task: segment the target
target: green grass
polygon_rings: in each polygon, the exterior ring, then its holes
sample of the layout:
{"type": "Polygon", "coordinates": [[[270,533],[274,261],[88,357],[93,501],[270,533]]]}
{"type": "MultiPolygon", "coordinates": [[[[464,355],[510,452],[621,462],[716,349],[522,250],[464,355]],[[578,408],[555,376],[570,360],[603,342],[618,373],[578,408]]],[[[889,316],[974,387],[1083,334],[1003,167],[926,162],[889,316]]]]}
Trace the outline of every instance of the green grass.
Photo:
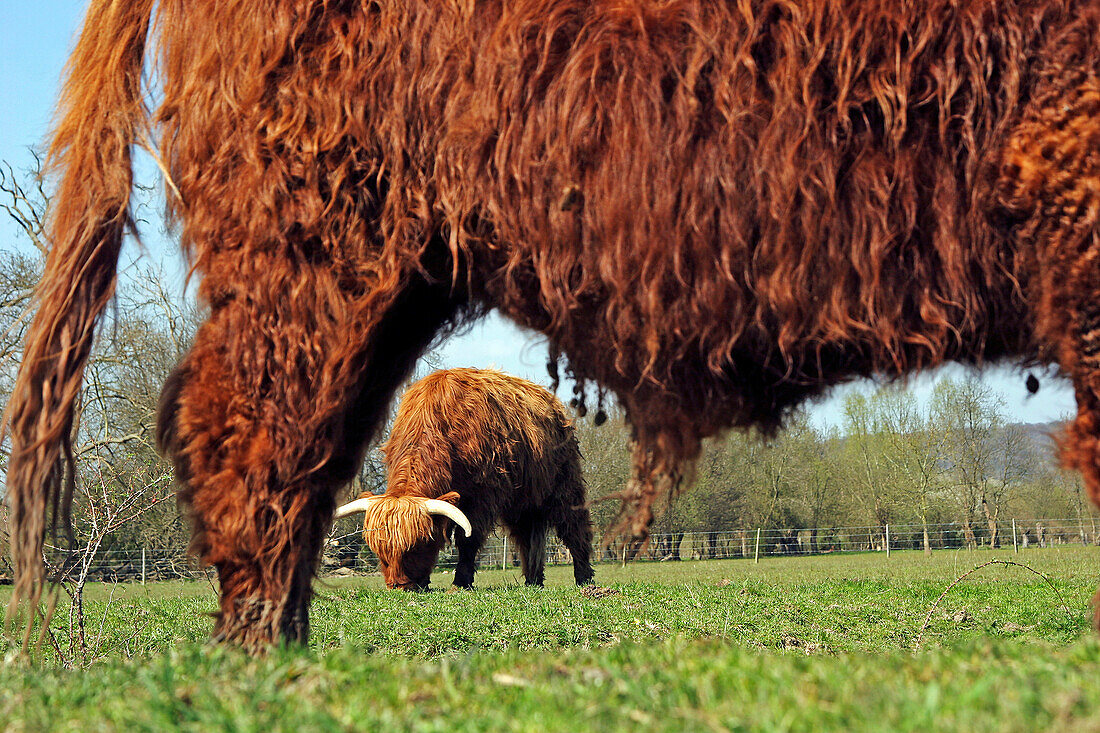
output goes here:
{"type": "MultiPolygon", "coordinates": [[[[101,634],[105,655],[85,670],[63,670],[51,653],[30,664],[10,651],[0,670],[0,730],[259,730],[602,730],[885,729],[1026,730],[1100,726],[1100,645],[1088,630],[1089,599],[1097,585],[1100,548],[1067,547],[1023,552],[899,553],[824,557],[597,566],[597,581],[616,593],[588,598],[571,586],[569,568],[550,568],[545,590],[524,588],[515,570],[479,572],[475,592],[412,594],[385,591],[377,577],[331,580],[318,585],[310,649],[280,649],[260,660],[205,644],[216,602],[209,582],[186,582],[89,588],[89,635],[101,634]],[[933,614],[920,651],[912,646],[935,600],[958,575],[993,557],[1022,562],[1050,576],[1057,590],[1021,567],[985,567],[953,588],[933,614]]],[[[65,608],[58,611],[54,635],[64,637],[65,608]]],[[[437,571],[434,583],[444,586],[450,574],[437,571]]]]}

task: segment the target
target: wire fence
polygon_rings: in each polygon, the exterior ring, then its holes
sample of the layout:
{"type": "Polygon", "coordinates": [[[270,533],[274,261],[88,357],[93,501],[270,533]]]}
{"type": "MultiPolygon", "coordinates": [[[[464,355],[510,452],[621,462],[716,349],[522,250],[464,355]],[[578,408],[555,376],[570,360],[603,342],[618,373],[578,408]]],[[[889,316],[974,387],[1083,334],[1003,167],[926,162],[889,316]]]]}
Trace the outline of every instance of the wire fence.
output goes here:
{"type": "MultiPolygon", "coordinates": [[[[881,552],[886,559],[891,551],[980,547],[1002,547],[1025,551],[1030,548],[1072,544],[1085,545],[1100,544],[1100,527],[1095,516],[1076,519],[1007,520],[968,525],[959,522],[935,524],[887,524],[875,526],[808,528],[750,528],[694,532],[654,533],[633,561],[664,561],[726,559],[864,552],[881,552]]],[[[102,550],[84,559],[89,580],[110,582],[163,580],[211,577],[212,569],[200,569],[182,551],[102,550]]],[[[330,538],[322,555],[321,576],[365,575],[377,572],[378,562],[357,531],[330,538]]],[[[489,537],[478,556],[478,568],[520,567],[519,550],[503,533],[489,537]]],[[[547,541],[546,564],[568,564],[572,561],[568,550],[552,534],[547,541]]],[[[608,547],[595,546],[593,562],[622,562],[624,546],[615,542],[608,547]]],[[[450,545],[441,554],[436,567],[453,567],[458,556],[450,545]]]]}

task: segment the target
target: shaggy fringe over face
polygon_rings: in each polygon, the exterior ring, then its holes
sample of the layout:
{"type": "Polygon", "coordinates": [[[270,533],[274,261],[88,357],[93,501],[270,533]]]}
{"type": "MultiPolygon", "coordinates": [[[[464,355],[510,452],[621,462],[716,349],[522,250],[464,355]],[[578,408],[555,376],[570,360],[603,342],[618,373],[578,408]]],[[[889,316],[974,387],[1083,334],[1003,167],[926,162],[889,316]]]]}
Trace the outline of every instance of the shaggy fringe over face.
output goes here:
{"type": "Polygon", "coordinates": [[[363,535],[367,545],[379,557],[383,579],[388,587],[409,590],[427,590],[430,582],[430,573],[447,539],[445,532],[420,501],[412,497],[383,496],[376,499],[365,513],[363,535]]]}
{"type": "Polygon", "coordinates": [[[391,558],[401,555],[420,542],[432,539],[434,534],[434,522],[431,515],[423,509],[422,503],[408,497],[388,497],[387,499],[373,503],[365,513],[364,526],[364,537],[371,550],[380,557],[391,558]]]}
{"type": "MultiPolygon", "coordinates": [[[[658,495],[678,489],[702,438],[734,425],[774,429],[793,406],[846,379],[873,374],[891,378],[951,360],[978,365],[1002,358],[1057,363],[1074,381],[1080,411],[1062,449],[1100,498],[1100,248],[1097,237],[1100,124],[1100,1],[1081,0],[747,0],[738,3],[562,0],[256,0],[159,0],[152,22],[158,105],[151,120],[172,185],[170,210],[212,313],[166,394],[159,432],[183,482],[180,496],[195,518],[194,550],[218,567],[223,599],[215,635],[259,646],[275,637],[305,638],[310,581],[337,489],[351,475],[395,390],[434,335],[492,307],[545,336],[573,374],[613,391],[627,411],[638,448],[619,529],[644,539],[658,495]]],[[[41,536],[60,497],[74,402],[93,327],[111,290],[129,192],[129,151],[145,119],[139,83],[153,0],[94,0],[64,89],[51,160],[62,181],[50,215],[53,246],[16,391],[7,409],[14,451],[8,473],[19,596],[38,594],[41,536]]]]}
{"type": "MultiPolygon", "coordinates": [[[[395,512],[414,504],[413,498],[447,499],[452,491],[458,493],[456,504],[471,522],[472,534],[467,539],[455,536],[459,554],[454,584],[462,586],[472,585],[477,551],[499,521],[510,531],[521,556],[527,581],[541,585],[543,561],[536,557],[547,530],[552,527],[572,554],[577,582],[586,584],[591,578],[590,554],[592,534],[580,466],[580,454],[573,427],[560,401],[547,390],[528,381],[492,370],[453,369],[438,371],[413,384],[402,397],[388,440],[383,447],[387,471],[387,490],[383,500],[374,503],[371,508],[393,505],[395,512]]],[[[433,526],[421,525],[419,539],[401,532],[402,548],[398,552],[393,539],[382,539],[379,548],[391,553],[384,557],[398,570],[403,563],[427,573],[434,564],[440,545],[427,545],[433,526]]],[[[368,529],[381,526],[369,514],[364,526],[368,529]]],[[[382,557],[373,540],[369,531],[364,535],[371,548],[382,557]]]]}

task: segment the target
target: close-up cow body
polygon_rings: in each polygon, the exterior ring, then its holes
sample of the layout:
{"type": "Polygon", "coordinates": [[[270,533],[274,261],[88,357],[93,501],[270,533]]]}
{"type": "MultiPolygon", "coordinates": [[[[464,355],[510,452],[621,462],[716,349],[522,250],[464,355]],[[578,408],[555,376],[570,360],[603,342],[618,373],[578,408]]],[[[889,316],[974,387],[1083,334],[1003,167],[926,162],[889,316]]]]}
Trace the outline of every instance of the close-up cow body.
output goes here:
{"type": "Polygon", "coordinates": [[[703,439],[734,427],[774,431],[798,405],[858,376],[893,380],[946,362],[1052,364],[1073,383],[1079,411],[1060,442],[1064,464],[1081,470],[1092,499],[1100,498],[1100,8],[1098,0],[748,0],[744,2],[539,0],[325,2],[277,0],[262,4],[211,0],[94,0],[69,66],[48,161],[58,183],[47,226],[52,246],[8,415],[8,476],[16,599],[41,597],[43,534],[69,510],[74,411],[97,324],[112,297],[121,242],[131,225],[132,150],[149,146],[164,178],[169,213],[209,316],[163,391],[157,437],[173,460],[197,558],[217,569],[220,597],[214,636],[257,650],[279,639],[306,640],[314,574],[340,491],[353,477],[397,390],[433,341],[491,310],[544,337],[582,389],[590,381],[614,396],[630,423],[637,449],[617,531],[644,542],[659,498],[681,491],[703,439]]]}
{"type": "Polygon", "coordinates": [[[454,587],[472,588],[477,555],[498,522],[508,531],[518,552],[526,585],[543,585],[547,534],[553,528],[572,558],[575,582],[580,586],[592,582],[591,549],[592,533],[580,463],[580,454],[573,428],[561,402],[550,392],[530,382],[492,370],[454,369],[438,371],[413,384],[404,394],[383,450],[387,469],[387,491],[381,495],[365,495],[337,509],[336,518],[364,511],[364,540],[378,557],[386,586],[408,590],[427,590],[432,568],[452,529],[457,552],[454,587]]]}

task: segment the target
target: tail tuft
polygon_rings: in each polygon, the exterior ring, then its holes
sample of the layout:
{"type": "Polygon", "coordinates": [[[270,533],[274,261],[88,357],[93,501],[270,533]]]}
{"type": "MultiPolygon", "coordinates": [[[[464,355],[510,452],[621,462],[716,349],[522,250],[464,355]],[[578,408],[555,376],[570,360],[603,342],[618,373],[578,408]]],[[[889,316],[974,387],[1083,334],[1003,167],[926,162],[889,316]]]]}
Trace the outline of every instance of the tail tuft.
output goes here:
{"type": "Polygon", "coordinates": [[[100,316],[113,296],[119,255],[125,233],[133,228],[129,208],[132,184],[131,149],[149,122],[142,95],[143,62],[154,0],[93,0],[68,67],[59,105],[59,120],[49,149],[48,168],[61,174],[53,200],[46,232],[51,245],[43,276],[36,290],[37,312],[28,332],[22,364],[3,421],[12,443],[7,475],[7,500],[10,506],[11,545],[15,582],[8,617],[24,598],[37,608],[45,585],[43,553],[46,528],[56,532],[59,521],[71,539],[71,508],[75,478],[72,445],[76,406],[81,392],[84,367],[89,357],[100,316]]]}

